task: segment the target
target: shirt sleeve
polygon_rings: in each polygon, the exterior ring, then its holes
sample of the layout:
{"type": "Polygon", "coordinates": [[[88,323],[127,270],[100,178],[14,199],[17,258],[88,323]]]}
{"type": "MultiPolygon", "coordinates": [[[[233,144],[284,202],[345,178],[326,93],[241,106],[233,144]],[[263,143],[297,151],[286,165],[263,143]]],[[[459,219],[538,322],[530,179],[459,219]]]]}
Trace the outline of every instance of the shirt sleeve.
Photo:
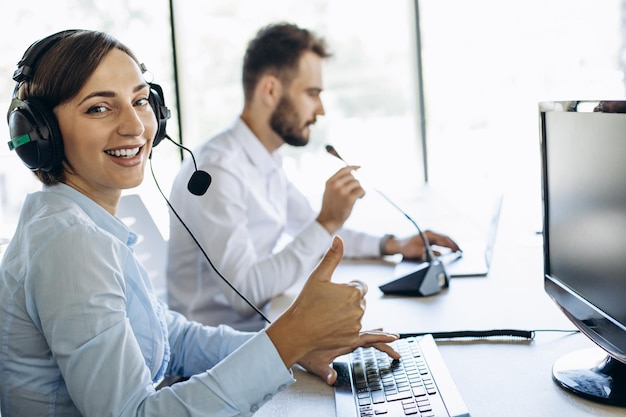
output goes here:
{"type": "MultiPolygon", "coordinates": [[[[326,231],[315,219],[317,215],[312,208],[306,196],[299,191],[292,183],[289,183],[288,190],[288,218],[287,231],[291,233],[295,236],[294,241],[296,245],[301,244],[302,240],[319,239],[320,244],[317,248],[317,259],[322,255],[324,251],[330,243],[330,236],[326,231]],[[310,237],[310,231],[306,229],[302,230],[302,225],[308,225],[312,223],[319,229],[319,237],[310,237]],[[326,242],[326,246],[321,245],[322,242],[326,242]]],[[[380,257],[380,243],[381,237],[366,233],[353,230],[346,228],[342,228],[336,233],[344,240],[344,257],[348,258],[371,257],[380,257]]]]}
{"type": "Polygon", "coordinates": [[[84,416],[168,416],[177,415],[200,416],[221,416],[250,415],[277,392],[293,382],[293,378],[265,333],[245,334],[224,328],[210,328],[196,325],[173,313],[168,320],[171,330],[173,365],[199,372],[187,382],[155,392],[151,375],[126,312],[127,293],[123,273],[125,260],[115,242],[107,235],[83,226],[76,226],[65,230],[43,249],[32,265],[31,279],[25,289],[28,294],[26,306],[30,316],[43,333],[65,383],[56,392],[60,399],[66,394],[84,416]],[[69,252],[73,255],[71,260],[66,257],[69,252]]]}
{"type": "Polygon", "coordinates": [[[381,258],[380,243],[383,236],[376,236],[363,232],[356,231],[342,227],[337,233],[344,241],[344,258],[362,258],[366,257],[371,258],[381,258]]]}
{"type": "Polygon", "coordinates": [[[254,336],[255,332],[242,332],[223,325],[216,327],[206,326],[197,322],[188,320],[181,314],[168,309],[167,316],[167,323],[171,356],[169,367],[167,372],[169,375],[184,376],[188,377],[195,374],[203,372],[221,361],[254,336]]]}
{"type": "Polygon", "coordinates": [[[265,332],[261,331],[250,338],[210,370],[192,376],[188,381],[163,388],[145,401],[145,416],[168,416],[179,415],[202,416],[251,416],[264,404],[295,381],[291,372],[285,368],[273,344],[265,332]]]}

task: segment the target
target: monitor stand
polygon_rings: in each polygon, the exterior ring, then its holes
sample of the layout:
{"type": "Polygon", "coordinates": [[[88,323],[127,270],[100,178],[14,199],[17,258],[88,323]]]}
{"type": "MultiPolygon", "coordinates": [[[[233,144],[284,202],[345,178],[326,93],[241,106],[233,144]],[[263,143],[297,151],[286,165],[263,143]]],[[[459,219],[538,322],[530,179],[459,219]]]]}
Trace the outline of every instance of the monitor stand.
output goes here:
{"type": "Polygon", "coordinates": [[[587,399],[598,402],[619,406],[626,407],[626,364],[615,359],[599,348],[593,348],[576,351],[559,358],[555,363],[552,371],[554,380],[563,388],[587,399]]]}

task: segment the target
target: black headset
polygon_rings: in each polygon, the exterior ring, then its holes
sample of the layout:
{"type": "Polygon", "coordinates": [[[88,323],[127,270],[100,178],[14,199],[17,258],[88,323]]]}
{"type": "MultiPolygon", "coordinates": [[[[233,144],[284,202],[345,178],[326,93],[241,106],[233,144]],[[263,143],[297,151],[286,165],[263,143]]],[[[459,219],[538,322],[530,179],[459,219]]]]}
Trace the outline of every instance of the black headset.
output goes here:
{"type": "MultiPolygon", "coordinates": [[[[18,90],[23,83],[32,79],[35,67],[40,58],[54,45],[62,39],[80,31],[76,30],[65,30],[36,41],[26,50],[13,75],[13,80],[17,83],[14,89],[12,100],[7,115],[11,141],[7,142],[10,150],[15,150],[26,166],[32,170],[50,171],[59,166],[63,159],[63,142],[58,122],[50,106],[41,100],[33,98],[22,100],[18,98],[18,90]]],[[[165,106],[162,88],[157,84],[149,83],[150,88],[149,101],[157,119],[158,127],[152,146],[157,146],[166,135],[166,122],[171,116],[170,110],[165,106]]],[[[146,70],[142,65],[142,71],[146,70]]]]}

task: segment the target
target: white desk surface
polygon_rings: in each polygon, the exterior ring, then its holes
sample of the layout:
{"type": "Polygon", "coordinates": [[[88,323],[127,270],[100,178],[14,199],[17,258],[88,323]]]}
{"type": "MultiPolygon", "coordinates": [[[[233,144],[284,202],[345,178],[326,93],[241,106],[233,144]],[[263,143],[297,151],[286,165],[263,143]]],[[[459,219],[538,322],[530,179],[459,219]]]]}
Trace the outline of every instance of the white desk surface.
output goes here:
{"type": "MultiPolygon", "coordinates": [[[[533,231],[521,235],[516,229],[516,219],[502,218],[491,271],[488,277],[452,278],[449,289],[437,295],[426,298],[384,296],[377,286],[391,279],[394,264],[383,261],[354,261],[344,260],[335,273],[334,280],[340,282],[358,279],[368,283],[367,310],[363,320],[364,328],[383,328],[388,331],[401,333],[510,328],[528,330],[574,328],[543,290],[542,237],[533,231]]],[[[481,341],[477,342],[438,342],[438,346],[454,380],[472,416],[490,417],[541,416],[626,416],[626,409],[591,402],[571,394],[562,389],[551,379],[551,368],[557,358],[574,350],[593,347],[593,343],[580,334],[541,332],[530,342],[481,341]]],[[[264,406],[257,415],[274,417],[289,416],[307,417],[335,416],[333,389],[320,379],[301,370],[295,370],[297,382],[264,406]]],[[[298,288],[293,289],[274,300],[271,313],[274,317],[289,304],[298,288]]]]}

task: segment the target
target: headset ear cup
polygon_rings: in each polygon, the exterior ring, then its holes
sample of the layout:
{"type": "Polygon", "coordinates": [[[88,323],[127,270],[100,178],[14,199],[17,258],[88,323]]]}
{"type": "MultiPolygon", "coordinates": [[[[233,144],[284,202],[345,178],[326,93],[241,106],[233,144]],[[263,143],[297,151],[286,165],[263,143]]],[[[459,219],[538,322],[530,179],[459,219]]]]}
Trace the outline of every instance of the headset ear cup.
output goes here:
{"type": "Polygon", "coordinates": [[[63,158],[63,143],[58,122],[54,114],[47,105],[36,99],[22,100],[14,99],[8,115],[8,120],[10,135],[12,139],[28,135],[29,141],[16,148],[16,152],[26,166],[33,170],[50,171],[59,166],[63,158]]]}
{"type": "Polygon", "coordinates": [[[149,102],[156,116],[158,127],[153,143],[152,148],[156,147],[166,136],[166,128],[167,120],[171,117],[170,110],[165,106],[162,88],[158,84],[150,83],[150,89],[149,102]]]}

